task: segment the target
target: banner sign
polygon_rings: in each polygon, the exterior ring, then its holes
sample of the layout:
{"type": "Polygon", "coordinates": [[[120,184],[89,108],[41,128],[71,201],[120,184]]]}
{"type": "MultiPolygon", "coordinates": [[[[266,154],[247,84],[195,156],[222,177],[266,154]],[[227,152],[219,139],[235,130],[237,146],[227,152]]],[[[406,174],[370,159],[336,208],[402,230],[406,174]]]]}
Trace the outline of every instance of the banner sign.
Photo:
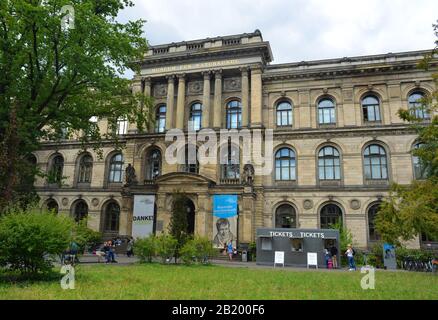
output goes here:
{"type": "Polygon", "coordinates": [[[142,238],[146,237],[153,233],[154,213],[154,209],[155,195],[134,195],[134,205],[132,227],[132,236],[135,238],[139,237],[142,238]]]}
{"type": "Polygon", "coordinates": [[[385,267],[388,269],[396,270],[397,269],[397,265],[395,252],[395,248],[393,245],[385,243],[383,246],[384,266],[385,267]]]}
{"type": "Polygon", "coordinates": [[[233,248],[236,248],[237,232],[238,195],[213,195],[213,233],[214,237],[213,242],[214,247],[224,249],[231,241],[233,248]]]}

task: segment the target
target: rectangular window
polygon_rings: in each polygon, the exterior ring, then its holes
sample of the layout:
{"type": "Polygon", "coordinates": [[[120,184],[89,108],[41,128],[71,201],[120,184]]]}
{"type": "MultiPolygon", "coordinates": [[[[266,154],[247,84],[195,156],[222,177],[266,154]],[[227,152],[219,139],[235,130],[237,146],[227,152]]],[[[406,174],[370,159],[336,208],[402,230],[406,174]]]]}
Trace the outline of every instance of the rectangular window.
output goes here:
{"type": "Polygon", "coordinates": [[[262,237],[261,240],[262,246],[261,246],[263,251],[264,250],[268,251],[272,250],[272,238],[264,237],[262,237]]]}
{"type": "Polygon", "coordinates": [[[291,251],[294,252],[303,252],[303,239],[299,238],[295,238],[297,239],[291,239],[291,251]]]}

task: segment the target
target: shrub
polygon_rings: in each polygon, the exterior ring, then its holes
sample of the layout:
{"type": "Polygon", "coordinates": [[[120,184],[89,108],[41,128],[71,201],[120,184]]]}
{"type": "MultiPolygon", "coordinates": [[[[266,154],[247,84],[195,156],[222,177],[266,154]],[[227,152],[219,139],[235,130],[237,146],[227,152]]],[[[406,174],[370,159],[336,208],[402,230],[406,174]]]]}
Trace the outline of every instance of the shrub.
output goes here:
{"type": "Polygon", "coordinates": [[[97,245],[102,242],[102,237],[101,233],[93,230],[87,227],[87,220],[85,219],[79,222],[79,223],[75,225],[73,233],[73,239],[79,246],[81,251],[84,251],[86,247],[93,247],[97,245]]]}
{"type": "Polygon", "coordinates": [[[377,268],[382,268],[384,267],[383,256],[383,244],[382,242],[378,242],[374,244],[373,244],[370,250],[370,252],[367,258],[368,258],[368,264],[373,266],[377,268]]]}
{"type": "Polygon", "coordinates": [[[151,236],[143,238],[139,238],[134,242],[134,246],[133,248],[136,255],[140,258],[140,262],[143,263],[147,262],[151,263],[154,256],[156,256],[157,252],[157,239],[158,238],[153,235],[151,235],[151,236]]]}
{"type": "Polygon", "coordinates": [[[157,255],[162,258],[162,262],[165,263],[169,260],[175,255],[175,251],[178,243],[177,240],[170,235],[164,234],[163,234],[156,237],[156,243],[157,255]]]}
{"type": "Polygon", "coordinates": [[[182,248],[180,252],[180,256],[185,264],[190,264],[194,262],[201,263],[205,264],[208,263],[208,258],[215,254],[215,249],[213,248],[212,243],[209,239],[200,237],[195,238],[190,240],[186,242],[186,243],[182,248]]]}
{"type": "Polygon", "coordinates": [[[60,255],[70,244],[72,237],[73,222],[70,218],[49,213],[41,213],[34,210],[28,213],[22,212],[16,212],[4,215],[0,217],[0,266],[4,266],[14,270],[17,270],[23,274],[35,274],[39,272],[46,272],[50,270],[52,266],[51,261],[46,257],[49,255],[60,255]]]}

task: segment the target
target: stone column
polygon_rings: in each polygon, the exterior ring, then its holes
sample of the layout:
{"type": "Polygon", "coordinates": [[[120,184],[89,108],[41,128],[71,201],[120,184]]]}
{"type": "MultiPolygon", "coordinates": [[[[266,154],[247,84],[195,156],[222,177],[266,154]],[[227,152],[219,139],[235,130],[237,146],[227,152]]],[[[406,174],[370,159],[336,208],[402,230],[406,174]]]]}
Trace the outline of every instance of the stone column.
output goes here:
{"type": "Polygon", "coordinates": [[[132,226],[133,204],[133,197],[130,193],[129,191],[122,191],[122,206],[119,218],[119,235],[124,236],[128,235],[131,236],[132,234],[132,226]]]}
{"type": "Polygon", "coordinates": [[[221,129],[222,117],[222,70],[216,70],[215,73],[215,82],[214,103],[214,112],[213,127],[216,129],[221,129]]]}
{"type": "Polygon", "coordinates": [[[167,77],[168,81],[167,99],[166,112],[166,130],[172,129],[173,127],[173,119],[174,99],[174,81],[175,77],[172,75],[167,77]]]}
{"type": "MultiPolygon", "coordinates": [[[[133,84],[132,87],[132,92],[134,95],[141,92],[142,90],[142,80],[140,79],[136,79],[133,84]]],[[[128,125],[128,132],[129,134],[133,134],[137,133],[137,124],[134,122],[129,122],[128,125]]],[[[138,108],[139,110],[141,106],[139,104],[138,108]]]]}
{"type": "Polygon", "coordinates": [[[151,78],[149,77],[147,77],[143,79],[144,89],[143,87],[144,92],[143,90],[144,95],[149,96],[151,96],[151,78]]]}
{"type": "Polygon", "coordinates": [[[202,120],[202,128],[209,128],[210,124],[209,122],[210,112],[210,72],[206,71],[208,72],[203,72],[204,81],[203,92],[203,101],[202,120]]]}
{"type": "Polygon", "coordinates": [[[178,74],[178,84],[177,103],[177,107],[176,116],[177,114],[176,121],[176,128],[180,129],[184,129],[184,116],[185,96],[185,76],[184,74],[180,74],[179,76],[178,74]]]}
{"type": "Polygon", "coordinates": [[[248,127],[249,121],[249,84],[248,73],[248,69],[249,68],[245,67],[240,68],[240,69],[242,73],[241,88],[242,108],[242,127],[248,127]]]}
{"type": "Polygon", "coordinates": [[[257,66],[251,67],[251,127],[258,128],[262,127],[262,71],[261,66],[257,66]]]}

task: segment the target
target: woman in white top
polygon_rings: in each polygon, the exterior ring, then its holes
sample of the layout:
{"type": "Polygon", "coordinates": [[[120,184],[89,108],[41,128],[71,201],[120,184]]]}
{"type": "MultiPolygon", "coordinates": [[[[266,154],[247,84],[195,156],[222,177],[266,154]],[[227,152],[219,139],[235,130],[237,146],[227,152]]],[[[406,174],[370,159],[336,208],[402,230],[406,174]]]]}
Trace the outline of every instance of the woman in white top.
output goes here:
{"type": "Polygon", "coordinates": [[[354,258],[354,249],[353,249],[351,244],[348,244],[348,248],[346,252],[345,253],[347,256],[349,264],[349,271],[357,270],[356,269],[354,258]]]}

